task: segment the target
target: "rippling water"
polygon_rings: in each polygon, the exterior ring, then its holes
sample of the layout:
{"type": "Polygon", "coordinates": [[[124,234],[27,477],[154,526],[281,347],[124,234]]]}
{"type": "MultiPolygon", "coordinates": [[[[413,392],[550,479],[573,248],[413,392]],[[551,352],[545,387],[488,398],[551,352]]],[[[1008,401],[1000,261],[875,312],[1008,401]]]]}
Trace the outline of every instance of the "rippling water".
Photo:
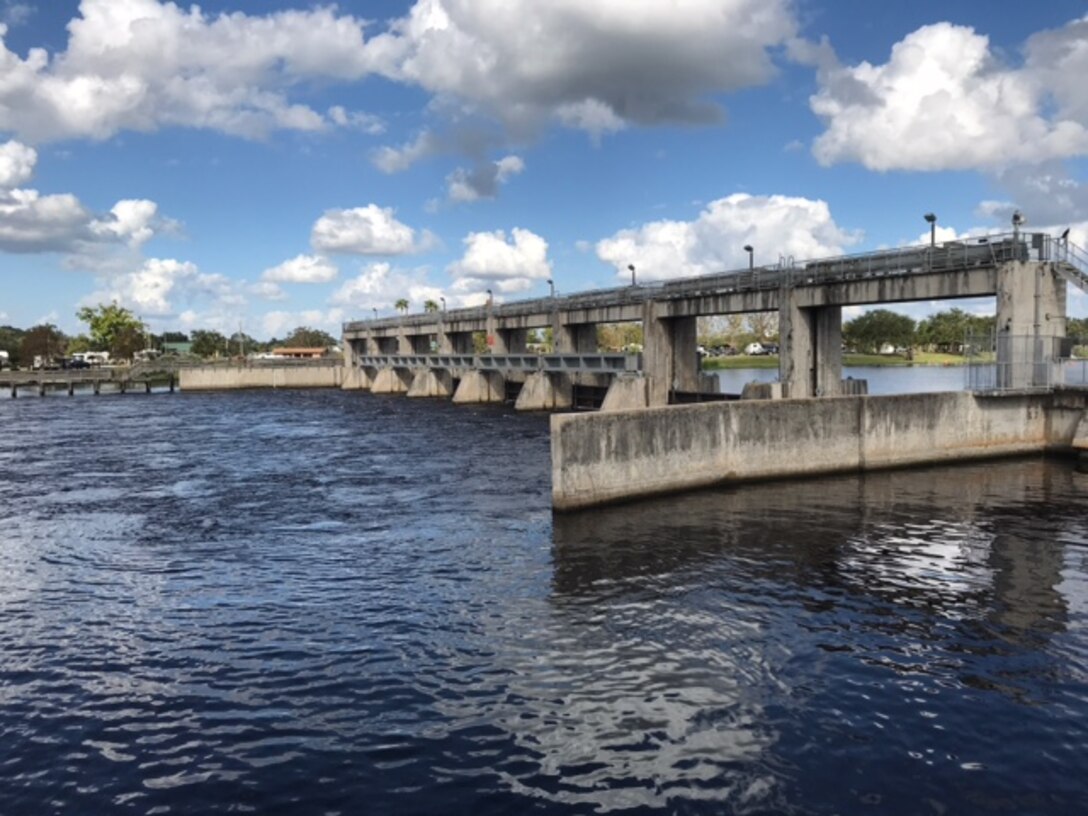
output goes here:
{"type": "Polygon", "coordinates": [[[93,813],[877,813],[881,814],[1074,813],[1088,800],[1088,513],[1088,478],[1063,461],[1027,460],[732,489],[553,518],[550,510],[547,417],[354,393],[277,391],[233,394],[23,398],[0,405],[0,814],[93,813]]]}

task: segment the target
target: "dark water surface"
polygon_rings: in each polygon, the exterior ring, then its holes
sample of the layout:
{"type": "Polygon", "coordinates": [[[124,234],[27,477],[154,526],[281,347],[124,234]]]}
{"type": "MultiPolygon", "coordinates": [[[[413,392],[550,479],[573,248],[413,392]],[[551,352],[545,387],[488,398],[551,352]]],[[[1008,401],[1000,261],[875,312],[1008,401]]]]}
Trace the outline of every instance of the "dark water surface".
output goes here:
{"type": "Polygon", "coordinates": [[[547,417],[353,393],[280,391],[209,395],[20,398],[0,405],[0,814],[185,813],[428,814],[585,813],[1006,814],[1083,812],[1088,795],[1088,478],[1063,461],[1027,460],[732,489],[554,518],[550,511],[547,417]]]}

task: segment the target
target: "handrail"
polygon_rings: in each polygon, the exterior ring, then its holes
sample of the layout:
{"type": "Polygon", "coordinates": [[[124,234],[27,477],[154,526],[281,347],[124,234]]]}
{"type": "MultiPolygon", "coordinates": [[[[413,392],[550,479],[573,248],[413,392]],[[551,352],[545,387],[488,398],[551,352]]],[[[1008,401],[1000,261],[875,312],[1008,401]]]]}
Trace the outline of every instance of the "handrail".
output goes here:
{"type": "Polygon", "coordinates": [[[698,292],[727,291],[759,291],[778,287],[816,284],[838,280],[901,274],[931,273],[992,266],[1005,262],[1030,260],[1034,251],[1037,261],[1050,260],[1055,246],[1063,248],[1088,272],[1088,255],[1069,244],[1048,234],[1014,231],[975,236],[933,244],[929,243],[800,261],[782,259],[775,265],[737,269],[650,283],[593,290],[562,296],[536,298],[504,304],[347,322],[342,325],[344,332],[438,325],[450,322],[487,321],[489,316],[501,318],[559,310],[564,311],[593,307],[602,303],[633,305],[652,299],[672,299],[686,297],[698,292]]]}

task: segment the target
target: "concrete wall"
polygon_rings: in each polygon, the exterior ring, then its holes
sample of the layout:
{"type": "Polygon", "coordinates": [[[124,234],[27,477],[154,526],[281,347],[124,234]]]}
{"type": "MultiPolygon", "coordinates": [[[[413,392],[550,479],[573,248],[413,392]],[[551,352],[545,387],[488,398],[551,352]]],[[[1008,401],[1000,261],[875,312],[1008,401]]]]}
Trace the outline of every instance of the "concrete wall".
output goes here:
{"type": "Polygon", "coordinates": [[[966,393],[906,395],[713,403],[612,413],[554,415],[551,419],[553,507],[562,510],[730,482],[841,472],[1006,455],[1070,446],[1088,397],[1077,395],[1058,408],[1048,394],[980,399],[966,393]]]}
{"type": "Polygon", "coordinates": [[[326,365],[284,366],[207,366],[179,369],[179,385],[183,391],[248,389],[253,388],[338,388],[342,386],[344,366],[338,362],[326,365]]]}

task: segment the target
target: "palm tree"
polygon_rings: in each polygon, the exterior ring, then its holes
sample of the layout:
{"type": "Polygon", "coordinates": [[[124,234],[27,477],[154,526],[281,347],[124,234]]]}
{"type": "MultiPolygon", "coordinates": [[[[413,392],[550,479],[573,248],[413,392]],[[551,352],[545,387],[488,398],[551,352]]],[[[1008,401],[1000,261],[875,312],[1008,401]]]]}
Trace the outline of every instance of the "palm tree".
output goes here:
{"type": "Polygon", "coordinates": [[[431,313],[439,311],[439,306],[437,302],[431,299],[429,299],[424,302],[424,308],[425,312],[431,313]]]}
{"type": "Polygon", "coordinates": [[[409,302],[406,298],[402,298],[397,300],[395,304],[395,308],[403,314],[406,313],[409,307],[409,302]]]}

